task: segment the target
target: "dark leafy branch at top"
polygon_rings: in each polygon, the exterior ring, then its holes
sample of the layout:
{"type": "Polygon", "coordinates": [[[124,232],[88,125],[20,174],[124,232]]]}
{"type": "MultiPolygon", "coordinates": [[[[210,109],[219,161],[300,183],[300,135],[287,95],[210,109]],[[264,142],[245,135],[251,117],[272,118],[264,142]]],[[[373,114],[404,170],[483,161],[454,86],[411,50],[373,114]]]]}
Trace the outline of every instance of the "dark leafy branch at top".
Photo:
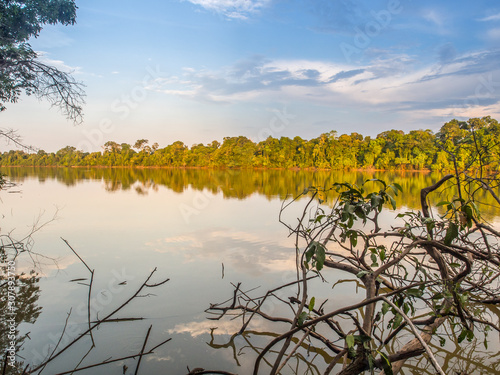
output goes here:
{"type": "Polygon", "coordinates": [[[41,61],[38,53],[33,50],[28,42],[29,38],[38,36],[44,25],[51,24],[73,25],[76,21],[76,5],[74,0],[48,0],[44,1],[28,0],[1,0],[0,5],[0,111],[6,110],[6,103],[14,103],[18,101],[22,93],[29,95],[34,95],[41,99],[48,100],[52,106],[59,108],[66,117],[76,123],[82,122],[84,98],[83,85],[74,79],[71,74],[41,61]]]}

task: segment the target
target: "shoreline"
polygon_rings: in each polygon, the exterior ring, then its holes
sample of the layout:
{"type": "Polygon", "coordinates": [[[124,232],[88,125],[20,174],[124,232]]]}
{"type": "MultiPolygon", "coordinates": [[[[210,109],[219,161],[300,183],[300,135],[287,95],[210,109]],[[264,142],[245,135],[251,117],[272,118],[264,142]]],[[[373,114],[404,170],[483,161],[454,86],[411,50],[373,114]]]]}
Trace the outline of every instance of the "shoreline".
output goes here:
{"type": "MultiPolygon", "coordinates": [[[[398,172],[403,173],[407,172],[412,173],[421,173],[426,174],[434,172],[430,169],[405,169],[401,168],[389,169],[363,168],[334,169],[328,168],[304,167],[306,168],[296,167],[287,168],[281,167],[273,167],[269,168],[263,167],[219,167],[197,166],[101,166],[60,166],[54,165],[50,166],[28,165],[0,165],[0,168],[53,168],[96,169],[180,169],[189,170],[187,169],[198,170],[242,170],[265,171],[273,170],[280,171],[303,171],[316,172],[321,171],[325,172],[329,171],[358,172],[398,172]]],[[[441,172],[446,172],[446,170],[442,170],[441,172]]]]}

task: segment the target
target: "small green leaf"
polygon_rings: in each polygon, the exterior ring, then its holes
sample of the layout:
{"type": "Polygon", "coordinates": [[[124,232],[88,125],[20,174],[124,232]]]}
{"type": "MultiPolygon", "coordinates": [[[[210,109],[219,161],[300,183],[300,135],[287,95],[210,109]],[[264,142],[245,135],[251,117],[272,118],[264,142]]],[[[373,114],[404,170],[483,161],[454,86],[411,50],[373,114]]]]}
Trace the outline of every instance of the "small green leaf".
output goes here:
{"type": "Polygon", "coordinates": [[[308,317],[308,313],[304,311],[299,315],[298,322],[297,320],[298,327],[301,327],[307,319],[308,317]]]}
{"type": "Polygon", "coordinates": [[[318,215],[314,220],[315,223],[319,223],[327,216],[323,214],[322,215],[318,215]]]}
{"type": "Polygon", "coordinates": [[[454,222],[450,222],[444,239],[444,244],[448,246],[448,244],[449,246],[458,235],[458,227],[454,222]]]}
{"type": "Polygon", "coordinates": [[[385,248],[381,247],[383,248],[380,248],[379,255],[381,261],[383,262],[386,258],[385,248]]]}
{"type": "Polygon", "coordinates": [[[382,307],[382,314],[384,315],[389,311],[390,307],[390,306],[387,302],[383,302],[382,307]]]}
{"type": "Polygon", "coordinates": [[[397,188],[400,192],[403,192],[403,190],[400,184],[393,182],[395,183],[392,183],[393,186],[397,188]]]}
{"type": "Polygon", "coordinates": [[[466,222],[468,228],[472,227],[473,212],[472,208],[468,205],[467,205],[463,207],[463,212],[465,216],[466,222]]]}
{"type": "Polygon", "coordinates": [[[394,198],[390,195],[388,195],[390,201],[392,206],[393,210],[396,210],[396,202],[394,198]]]}
{"type": "Polygon", "coordinates": [[[365,335],[354,335],[355,341],[365,344],[371,341],[373,339],[369,336],[365,335]]]}
{"type": "Polygon", "coordinates": [[[346,344],[349,349],[354,347],[355,340],[353,335],[347,335],[345,339],[346,339],[346,344]]]}
{"type": "Polygon", "coordinates": [[[357,217],[363,220],[366,220],[366,215],[362,207],[361,206],[357,206],[354,213],[355,213],[357,217]]]}
{"type": "Polygon", "coordinates": [[[392,366],[392,365],[387,354],[384,353],[377,350],[378,354],[379,353],[383,360],[382,363],[382,365],[385,375],[393,375],[392,366]]]}
{"type": "MultiPolygon", "coordinates": [[[[373,375],[375,366],[374,364],[375,360],[372,355],[371,352],[368,356],[368,360],[370,371],[373,375]]],[[[367,347],[366,349],[368,349],[367,347]]]]}
{"type": "Polygon", "coordinates": [[[357,245],[357,241],[358,233],[355,231],[351,231],[350,234],[350,240],[353,247],[355,247],[357,245]]]}
{"type": "Polygon", "coordinates": [[[314,308],[315,302],[315,297],[312,297],[309,304],[309,312],[312,312],[314,308]]]}
{"type": "Polygon", "coordinates": [[[322,244],[318,243],[316,247],[316,267],[317,271],[321,271],[322,267],[323,268],[325,260],[326,260],[326,250],[324,246],[322,244]]]}
{"type": "Polygon", "coordinates": [[[311,260],[316,251],[316,242],[311,242],[309,245],[309,249],[307,250],[305,256],[306,254],[306,261],[308,264],[311,260]]]}
{"type": "Polygon", "coordinates": [[[431,219],[427,219],[425,222],[428,234],[429,233],[431,233],[435,227],[435,222],[431,219]]]}
{"type": "Polygon", "coordinates": [[[374,195],[376,194],[372,195],[370,203],[371,203],[372,208],[378,207],[382,201],[382,198],[378,195],[374,195]]]}
{"type": "Polygon", "coordinates": [[[404,303],[403,306],[403,311],[405,314],[409,314],[408,313],[410,309],[410,307],[408,303],[404,303]]]}
{"type": "Polygon", "coordinates": [[[438,203],[437,202],[436,207],[437,207],[445,205],[449,205],[451,203],[447,201],[442,201],[438,203]]]}
{"type": "Polygon", "coordinates": [[[471,342],[474,338],[474,332],[470,330],[467,330],[467,334],[466,336],[468,341],[471,342]]]}
{"type": "Polygon", "coordinates": [[[360,271],[356,276],[359,278],[361,278],[366,275],[370,273],[370,271],[360,271]]]}
{"type": "Polygon", "coordinates": [[[419,289],[408,289],[406,292],[407,295],[415,297],[422,297],[423,293],[423,291],[419,289]]]}
{"type": "Polygon", "coordinates": [[[444,347],[446,343],[446,339],[442,337],[439,337],[440,342],[440,346],[443,347],[444,347]]]}
{"type": "Polygon", "coordinates": [[[403,316],[401,314],[397,313],[394,319],[392,327],[394,329],[398,328],[401,324],[403,320],[403,316]]]}
{"type": "Polygon", "coordinates": [[[457,339],[458,343],[460,343],[465,339],[467,332],[466,328],[465,330],[464,328],[457,339]]]}

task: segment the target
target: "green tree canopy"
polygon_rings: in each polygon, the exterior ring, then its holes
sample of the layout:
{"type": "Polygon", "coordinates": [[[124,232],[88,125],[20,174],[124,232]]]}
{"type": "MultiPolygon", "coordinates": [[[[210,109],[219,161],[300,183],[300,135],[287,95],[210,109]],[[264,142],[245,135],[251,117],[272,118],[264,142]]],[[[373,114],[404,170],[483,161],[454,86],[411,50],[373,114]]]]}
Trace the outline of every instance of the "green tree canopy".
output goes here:
{"type": "Polygon", "coordinates": [[[0,0],[0,111],[6,110],[5,104],[17,102],[21,94],[34,95],[47,100],[54,106],[58,107],[67,118],[77,122],[82,122],[83,89],[81,83],[77,82],[71,75],[41,61],[38,54],[34,51],[28,42],[29,38],[38,36],[44,25],[51,24],[73,25],[76,21],[76,11],[77,7],[74,0],[0,0]]]}

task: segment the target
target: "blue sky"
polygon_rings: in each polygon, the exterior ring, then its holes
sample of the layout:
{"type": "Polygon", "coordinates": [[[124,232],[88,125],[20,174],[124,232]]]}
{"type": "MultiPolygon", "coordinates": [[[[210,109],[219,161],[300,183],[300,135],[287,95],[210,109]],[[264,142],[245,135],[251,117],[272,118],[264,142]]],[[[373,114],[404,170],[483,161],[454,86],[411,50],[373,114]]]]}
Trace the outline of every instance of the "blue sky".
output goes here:
{"type": "Polygon", "coordinates": [[[26,142],[48,151],[55,151],[67,145],[88,151],[97,150],[108,140],[131,143],[143,137],[164,146],[179,139],[188,145],[219,140],[226,136],[244,135],[255,141],[265,139],[267,135],[312,138],[335,129],[339,134],[355,132],[373,136],[388,129],[429,129],[436,131],[448,120],[490,115],[500,120],[500,3],[496,1],[422,1],[398,0],[376,1],[325,0],[144,0],[140,2],[124,0],[78,0],[77,24],[73,26],[47,26],[31,44],[45,61],[70,71],[86,85],[85,122],[76,127],[48,104],[27,96],[2,113],[2,127],[17,129],[26,142]]]}

